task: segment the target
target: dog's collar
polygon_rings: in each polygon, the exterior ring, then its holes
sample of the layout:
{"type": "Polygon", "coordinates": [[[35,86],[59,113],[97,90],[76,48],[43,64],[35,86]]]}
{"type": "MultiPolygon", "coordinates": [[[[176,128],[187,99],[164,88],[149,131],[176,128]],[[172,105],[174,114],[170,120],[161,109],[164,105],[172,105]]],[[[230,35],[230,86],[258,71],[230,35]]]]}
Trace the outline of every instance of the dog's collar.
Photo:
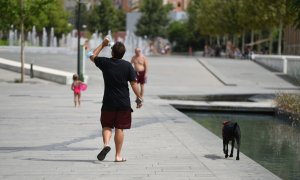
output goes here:
{"type": "Polygon", "coordinates": [[[223,125],[225,125],[229,123],[231,121],[227,121],[227,120],[223,122],[223,125]]]}

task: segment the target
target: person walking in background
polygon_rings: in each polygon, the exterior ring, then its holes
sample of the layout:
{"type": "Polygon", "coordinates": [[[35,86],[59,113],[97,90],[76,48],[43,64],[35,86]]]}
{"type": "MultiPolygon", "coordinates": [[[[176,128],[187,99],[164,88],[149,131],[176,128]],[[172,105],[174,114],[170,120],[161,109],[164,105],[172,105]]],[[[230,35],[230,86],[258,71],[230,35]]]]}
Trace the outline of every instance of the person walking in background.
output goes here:
{"type": "Polygon", "coordinates": [[[133,111],[131,107],[128,84],[130,82],[131,87],[136,96],[137,109],[138,108],[142,107],[142,97],[138,90],[138,86],[136,80],[136,74],[131,64],[128,62],[122,59],[125,53],[126,49],[123,43],[117,41],[112,47],[112,58],[101,57],[97,57],[104,47],[109,45],[109,41],[106,37],[103,42],[92,52],[89,52],[88,55],[90,59],[102,72],[104,80],[104,89],[103,104],[101,110],[101,115],[100,119],[102,127],[103,142],[104,146],[100,153],[98,154],[97,159],[100,161],[104,160],[107,154],[111,149],[109,145],[110,140],[112,135],[112,129],[116,128],[114,138],[116,151],[115,156],[115,162],[124,162],[127,160],[121,156],[121,151],[124,139],[124,134],[123,129],[131,129],[131,114],[133,111]]]}
{"type": "Polygon", "coordinates": [[[83,83],[83,82],[79,80],[79,76],[76,74],[74,74],[73,77],[73,82],[71,86],[71,88],[74,93],[74,103],[75,107],[80,107],[81,90],[86,90],[87,86],[87,85],[83,83]]]}
{"type": "Polygon", "coordinates": [[[136,48],[135,51],[135,55],[132,57],[131,62],[133,65],[137,75],[137,83],[140,84],[140,93],[143,98],[144,95],[144,85],[147,81],[148,67],[148,62],[144,55],[142,55],[141,50],[140,48],[136,48]]]}

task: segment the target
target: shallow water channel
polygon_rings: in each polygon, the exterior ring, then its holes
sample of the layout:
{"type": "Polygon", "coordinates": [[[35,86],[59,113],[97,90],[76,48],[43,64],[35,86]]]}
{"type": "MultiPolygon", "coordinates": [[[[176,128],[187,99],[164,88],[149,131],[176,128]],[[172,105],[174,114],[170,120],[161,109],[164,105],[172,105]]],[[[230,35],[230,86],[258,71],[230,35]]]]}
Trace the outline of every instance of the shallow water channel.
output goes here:
{"type": "MultiPolygon", "coordinates": [[[[240,147],[241,152],[257,162],[284,180],[300,180],[300,127],[293,127],[288,123],[275,117],[267,115],[243,114],[213,113],[205,113],[182,111],[187,115],[206,128],[221,138],[222,138],[221,130],[223,121],[228,120],[237,122],[240,125],[242,137],[241,148],[240,147]]],[[[220,155],[222,152],[222,144],[220,144],[220,155]]],[[[236,156],[236,150],[234,156],[236,156]]]]}

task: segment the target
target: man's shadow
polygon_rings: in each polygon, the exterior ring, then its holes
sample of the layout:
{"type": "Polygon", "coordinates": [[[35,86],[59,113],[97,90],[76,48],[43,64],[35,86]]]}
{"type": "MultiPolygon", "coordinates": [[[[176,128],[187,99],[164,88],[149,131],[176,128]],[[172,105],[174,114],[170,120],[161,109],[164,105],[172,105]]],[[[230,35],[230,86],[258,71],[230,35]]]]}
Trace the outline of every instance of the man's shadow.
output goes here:
{"type": "Polygon", "coordinates": [[[86,163],[101,164],[101,162],[115,162],[113,161],[105,160],[101,161],[97,160],[90,160],[74,159],[49,159],[33,158],[27,158],[22,160],[37,161],[52,162],[73,162],[86,163]]]}

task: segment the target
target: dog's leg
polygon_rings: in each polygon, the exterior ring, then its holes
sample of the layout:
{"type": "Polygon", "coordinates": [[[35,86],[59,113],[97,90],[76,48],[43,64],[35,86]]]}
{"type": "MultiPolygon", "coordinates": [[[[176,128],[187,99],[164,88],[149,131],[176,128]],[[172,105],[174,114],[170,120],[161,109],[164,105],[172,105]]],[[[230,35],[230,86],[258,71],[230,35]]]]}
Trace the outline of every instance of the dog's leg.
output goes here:
{"type": "Polygon", "coordinates": [[[223,151],[225,155],[225,158],[229,157],[228,156],[228,144],[224,139],[223,141],[223,151]]]}
{"type": "Polygon", "coordinates": [[[233,153],[234,149],[235,139],[233,139],[232,142],[231,147],[232,145],[230,156],[228,157],[233,157],[233,153]]]}
{"type": "Polygon", "coordinates": [[[236,125],[235,136],[236,136],[237,146],[237,155],[236,160],[237,160],[241,159],[239,157],[239,152],[241,141],[241,133],[239,125],[236,125]]]}
{"type": "Polygon", "coordinates": [[[223,150],[224,154],[226,154],[225,145],[225,141],[223,139],[223,150]]]}
{"type": "Polygon", "coordinates": [[[237,160],[241,159],[239,157],[239,153],[240,143],[240,139],[241,138],[237,139],[237,155],[236,160],[237,160]]]}

